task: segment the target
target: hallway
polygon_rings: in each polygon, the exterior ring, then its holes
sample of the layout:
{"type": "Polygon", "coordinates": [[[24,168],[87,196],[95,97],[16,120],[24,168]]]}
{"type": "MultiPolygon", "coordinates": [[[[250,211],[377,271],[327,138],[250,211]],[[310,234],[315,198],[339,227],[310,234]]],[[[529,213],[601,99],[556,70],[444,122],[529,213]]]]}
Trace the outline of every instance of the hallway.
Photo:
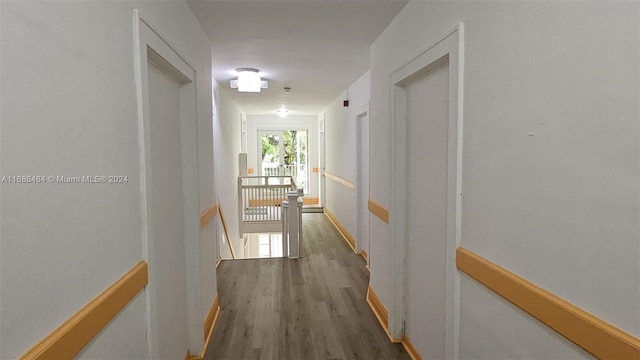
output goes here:
{"type": "MultiPolygon", "coordinates": [[[[94,359],[397,359],[640,359],[640,1],[547,1],[308,0],[36,1],[0,1],[0,360],[94,359]],[[276,236],[245,242],[248,231],[280,231],[284,196],[303,189],[303,203],[321,205],[326,214],[305,214],[304,258],[224,261],[220,259],[278,255],[276,236]],[[244,198],[244,177],[262,178],[268,186],[244,198]],[[279,188],[267,180],[275,170],[289,185],[279,188]]],[[[287,210],[290,233],[296,234],[295,212],[287,210]]]]}
{"type": "Polygon", "coordinates": [[[353,253],[324,214],[304,214],[304,257],[298,260],[276,259],[262,259],[223,261],[218,268],[218,287],[221,311],[207,355],[214,359],[405,359],[409,358],[400,344],[391,344],[365,300],[369,274],[361,257],[353,253]]]}

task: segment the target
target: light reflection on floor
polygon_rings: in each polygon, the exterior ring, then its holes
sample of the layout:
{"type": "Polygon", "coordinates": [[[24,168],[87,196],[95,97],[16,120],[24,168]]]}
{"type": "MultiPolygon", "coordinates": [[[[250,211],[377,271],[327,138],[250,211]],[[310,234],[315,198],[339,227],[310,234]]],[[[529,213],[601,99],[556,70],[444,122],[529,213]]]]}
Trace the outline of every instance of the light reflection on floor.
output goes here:
{"type": "Polygon", "coordinates": [[[246,259],[255,258],[277,258],[283,256],[282,233],[278,232],[279,233],[245,233],[243,255],[237,254],[237,258],[242,258],[246,259]]]}

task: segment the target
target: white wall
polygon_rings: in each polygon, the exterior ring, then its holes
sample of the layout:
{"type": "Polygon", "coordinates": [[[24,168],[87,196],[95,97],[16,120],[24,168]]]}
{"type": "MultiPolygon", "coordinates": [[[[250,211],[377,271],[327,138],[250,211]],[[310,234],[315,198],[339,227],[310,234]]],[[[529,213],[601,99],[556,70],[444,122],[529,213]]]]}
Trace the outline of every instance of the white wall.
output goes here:
{"type": "MultiPolygon", "coordinates": [[[[330,104],[323,114],[325,121],[325,141],[326,171],[337,175],[353,183],[357,183],[357,139],[356,112],[369,103],[370,83],[370,73],[366,72],[330,104]],[[343,107],[343,100],[349,100],[349,107],[343,107]]],[[[357,233],[356,192],[326,177],[326,197],[324,206],[329,209],[354,237],[357,233]]]]}
{"type": "Polygon", "coordinates": [[[308,163],[310,178],[309,188],[310,190],[308,196],[314,197],[318,197],[318,191],[319,173],[312,173],[312,167],[319,167],[317,136],[318,131],[317,116],[301,115],[290,115],[285,118],[275,115],[247,115],[247,158],[248,168],[254,168],[254,175],[259,175],[260,162],[258,158],[258,131],[263,130],[308,130],[308,142],[307,146],[308,152],[308,163]]]}
{"type": "MultiPolygon", "coordinates": [[[[239,172],[238,156],[241,150],[241,117],[242,113],[240,109],[225,90],[221,89],[220,85],[216,83],[214,90],[214,96],[216,100],[217,106],[214,124],[215,164],[216,181],[218,192],[219,205],[223,210],[230,239],[236,252],[244,248],[239,234],[238,209],[238,187],[237,183],[239,172]]],[[[219,241],[220,253],[223,258],[232,258],[227,245],[221,237],[219,241]]]]}
{"type": "MultiPolygon", "coordinates": [[[[1,2],[1,45],[0,60],[2,64],[1,148],[0,175],[121,175],[128,176],[127,184],[2,184],[1,272],[2,324],[0,330],[0,359],[16,358],[59,325],[143,258],[137,103],[135,88],[132,15],[134,7],[196,70],[199,140],[200,211],[213,202],[211,118],[211,82],[209,41],[184,2],[106,2],[1,2]]],[[[86,358],[149,358],[147,306],[143,292],[80,354],[86,358]]],[[[202,269],[200,319],[212,301],[216,286],[214,258],[203,257],[200,266],[196,258],[191,262],[202,269]]],[[[202,248],[214,241],[208,234],[200,238],[202,248]]],[[[158,343],[170,339],[152,339],[158,343]]],[[[200,332],[196,341],[202,343],[200,332]]]]}
{"type": "MultiPolygon", "coordinates": [[[[214,128],[216,109],[220,100],[215,98],[214,90],[217,84],[213,81],[205,81],[201,86],[208,86],[210,90],[201,94],[209,96],[208,108],[203,108],[200,114],[203,119],[199,121],[197,130],[198,152],[199,194],[200,214],[217,202],[217,190],[215,172],[214,159],[217,155],[214,150],[214,128]]],[[[219,256],[217,244],[219,240],[217,235],[220,224],[217,215],[200,233],[200,283],[199,287],[200,305],[200,314],[206,314],[210,309],[217,292],[216,260],[219,256]]],[[[211,65],[206,66],[210,80],[211,65]]],[[[210,45],[205,49],[200,49],[209,53],[210,45]]]]}
{"type": "MultiPolygon", "coordinates": [[[[462,229],[461,245],[516,273],[636,336],[640,335],[640,271],[638,131],[639,105],[639,3],[605,2],[414,2],[408,4],[371,47],[371,197],[388,207],[390,190],[390,74],[436,41],[459,21],[465,22],[465,60],[462,229]]],[[[464,358],[571,358],[587,356],[582,351],[464,275],[461,283],[460,356],[464,358]]],[[[392,307],[392,242],[387,224],[371,217],[371,285],[388,309],[392,307]]]]}

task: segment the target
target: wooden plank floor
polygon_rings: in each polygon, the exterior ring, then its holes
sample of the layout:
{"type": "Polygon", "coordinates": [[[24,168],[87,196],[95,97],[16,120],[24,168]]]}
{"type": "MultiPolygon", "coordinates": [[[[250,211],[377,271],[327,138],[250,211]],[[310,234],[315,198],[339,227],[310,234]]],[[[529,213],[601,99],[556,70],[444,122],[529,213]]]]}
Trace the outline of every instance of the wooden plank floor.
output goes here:
{"type": "Polygon", "coordinates": [[[223,261],[218,268],[218,289],[221,311],[207,355],[209,359],[410,359],[400,344],[391,344],[365,300],[369,277],[362,258],[352,252],[335,228],[322,214],[303,214],[305,255],[299,260],[277,259],[256,259],[223,261]]]}

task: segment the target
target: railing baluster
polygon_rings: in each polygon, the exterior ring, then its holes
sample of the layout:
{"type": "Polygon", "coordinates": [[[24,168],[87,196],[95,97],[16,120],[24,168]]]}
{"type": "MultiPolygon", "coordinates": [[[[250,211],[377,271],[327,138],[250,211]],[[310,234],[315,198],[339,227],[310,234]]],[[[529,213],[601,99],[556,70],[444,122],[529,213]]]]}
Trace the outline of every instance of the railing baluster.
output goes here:
{"type": "Polygon", "coordinates": [[[298,249],[298,257],[302,257],[303,255],[303,238],[302,217],[302,212],[303,202],[301,197],[298,197],[298,201],[296,209],[298,214],[298,225],[299,229],[298,244],[299,244],[298,249]]]}
{"type": "Polygon", "coordinates": [[[298,196],[297,192],[290,192],[286,194],[288,198],[289,207],[287,215],[288,234],[289,252],[289,257],[293,257],[295,258],[299,257],[299,227],[297,209],[298,200],[298,196]]]}
{"type": "Polygon", "coordinates": [[[241,237],[243,234],[243,226],[244,212],[243,207],[242,207],[244,194],[243,193],[243,180],[240,176],[238,179],[238,202],[237,200],[238,210],[239,222],[238,227],[239,225],[239,233],[241,237]]]}
{"type": "Polygon", "coordinates": [[[270,221],[274,220],[272,218],[272,213],[271,215],[272,209],[273,199],[273,192],[270,188],[269,190],[269,198],[268,203],[269,205],[267,209],[268,213],[268,220],[270,221]]]}
{"type": "Polygon", "coordinates": [[[256,206],[257,204],[257,212],[256,217],[257,215],[257,221],[261,221],[263,220],[262,211],[262,194],[263,188],[256,188],[258,189],[254,189],[257,199],[256,206]]]}
{"type": "Polygon", "coordinates": [[[281,203],[281,210],[282,232],[282,239],[283,253],[283,257],[287,257],[289,256],[288,245],[288,230],[287,217],[288,207],[288,203],[286,200],[281,203]]]}
{"type": "Polygon", "coordinates": [[[280,221],[282,225],[282,242],[283,256],[293,258],[301,257],[303,252],[302,209],[303,188],[298,188],[296,181],[297,168],[290,168],[286,176],[272,176],[263,174],[262,176],[251,176],[239,177],[238,184],[239,189],[238,208],[240,233],[244,233],[246,223],[269,223],[280,221]]]}

